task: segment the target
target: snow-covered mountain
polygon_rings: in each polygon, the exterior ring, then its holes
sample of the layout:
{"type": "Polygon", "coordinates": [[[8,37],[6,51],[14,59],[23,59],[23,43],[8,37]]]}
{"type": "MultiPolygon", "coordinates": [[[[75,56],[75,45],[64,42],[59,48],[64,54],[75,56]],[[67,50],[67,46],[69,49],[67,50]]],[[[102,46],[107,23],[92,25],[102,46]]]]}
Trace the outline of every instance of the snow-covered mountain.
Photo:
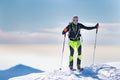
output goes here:
{"type": "Polygon", "coordinates": [[[8,80],[120,80],[120,62],[117,62],[115,63],[99,64],[92,65],[88,67],[85,67],[83,71],[81,72],[74,71],[73,73],[73,71],[65,70],[54,70],[52,71],[51,69],[51,72],[35,73],[30,74],[23,76],[15,77],[8,80]]]}
{"type": "Polygon", "coordinates": [[[32,73],[39,73],[44,71],[40,70],[24,65],[20,64],[17,65],[12,67],[6,70],[0,70],[0,80],[7,80],[12,77],[20,76],[25,75],[32,73]]]}

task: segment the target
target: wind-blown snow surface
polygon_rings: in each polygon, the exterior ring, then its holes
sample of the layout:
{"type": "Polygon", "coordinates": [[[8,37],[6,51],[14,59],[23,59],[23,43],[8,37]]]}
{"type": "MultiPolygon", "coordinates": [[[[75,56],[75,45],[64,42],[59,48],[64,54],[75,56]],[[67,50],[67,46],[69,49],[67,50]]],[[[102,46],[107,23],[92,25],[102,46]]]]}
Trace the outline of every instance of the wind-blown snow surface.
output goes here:
{"type": "Polygon", "coordinates": [[[89,67],[85,67],[83,71],[81,72],[74,71],[74,72],[72,71],[56,70],[49,72],[37,73],[33,73],[28,75],[12,78],[8,80],[120,80],[120,63],[109,63],[107,64],[96,64],[89,67]]]}

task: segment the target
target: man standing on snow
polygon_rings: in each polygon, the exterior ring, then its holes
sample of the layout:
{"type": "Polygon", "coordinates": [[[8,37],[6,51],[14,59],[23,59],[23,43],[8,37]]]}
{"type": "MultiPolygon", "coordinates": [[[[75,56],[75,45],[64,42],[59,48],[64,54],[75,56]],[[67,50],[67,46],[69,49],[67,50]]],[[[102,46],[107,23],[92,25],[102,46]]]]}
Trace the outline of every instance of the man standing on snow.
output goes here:
{"type": "Polygon", "coordinates": [[[70,53],[69,60],[69,66],[70,70],[73,70],[73,62],[74,48],[76,47],[78,52],[77,61],[77,69],[80,70],[81,70],[81,48],[82,48],[80,40],[81,35],[80,32],[81,29],[85,29],[89,30],[96,29],[99,27],[99,24],[94,25],[96,26],[90,27],[84,26],[83,24],[79,23],[78,22],[78,18],[79,20],[78,16],[74,16],[71,23],[65,28],[64,29],[62,33],[64,35],[66,35],[66,32],[70,33],[68,35],[70,41],[69,42],[70,53]]]}

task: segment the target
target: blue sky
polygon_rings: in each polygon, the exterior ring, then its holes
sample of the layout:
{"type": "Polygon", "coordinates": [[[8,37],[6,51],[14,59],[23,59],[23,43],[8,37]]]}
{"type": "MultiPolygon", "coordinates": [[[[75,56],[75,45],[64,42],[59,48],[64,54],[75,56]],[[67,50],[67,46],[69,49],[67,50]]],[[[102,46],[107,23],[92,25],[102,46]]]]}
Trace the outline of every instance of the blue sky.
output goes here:
{"type": "MultiPolygon", "coordinates": [[[[82,24],[93,26],[97,23],[100,23],[100,32],[102,33],[99,33],[99,41],[98,43],[102,45],[120,45],[120,41],[119,43],[120,38],[118,38],[119,34],[120,26],[120,0],[73,0],[0,0],[0,42],[1,44],[22,43],[28,43],[32,44],[36,43],[43,44],[55,43],[56,44],[61,43],[62,39],[61,32],[64,27],[71,21],[71,19],[74,15],[78,15],[80,19],[79,18],[79,22],[84,23],[82,24]]],[[[84,30],[83,33],[85,33],[85,35],[83,34],[84,39],[86,44],[92,44],[92,40],[94,39],[94,31],[87,32],[87,34],[84,30]]]]}

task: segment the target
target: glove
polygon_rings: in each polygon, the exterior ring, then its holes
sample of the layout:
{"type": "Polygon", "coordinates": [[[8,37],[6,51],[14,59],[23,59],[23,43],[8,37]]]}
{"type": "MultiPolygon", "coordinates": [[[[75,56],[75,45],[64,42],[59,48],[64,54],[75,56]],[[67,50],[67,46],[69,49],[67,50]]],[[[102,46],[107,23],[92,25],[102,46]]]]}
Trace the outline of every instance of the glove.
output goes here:
{"type": "Polygon", "coordinates": [[[62,34],[63,35],[65,35],[67,33],[63,31],[62,34]]]}
{"type": "Polygon", "coordinates": [[[69,30],[66,28],[65,27],[62,33],[63,35],[67,33],[66,32],[69,30]]]}
{"type": "Polygon", "coordinates": [[[99,23],[98,23],[94,26],[97,28],[99,28],[99,23]]]}
{"type": "Polygon", "coordinates": [[[99,23],[97,23],[95,27],[96,27],[96,35],[98,33],[99,23]]]}

